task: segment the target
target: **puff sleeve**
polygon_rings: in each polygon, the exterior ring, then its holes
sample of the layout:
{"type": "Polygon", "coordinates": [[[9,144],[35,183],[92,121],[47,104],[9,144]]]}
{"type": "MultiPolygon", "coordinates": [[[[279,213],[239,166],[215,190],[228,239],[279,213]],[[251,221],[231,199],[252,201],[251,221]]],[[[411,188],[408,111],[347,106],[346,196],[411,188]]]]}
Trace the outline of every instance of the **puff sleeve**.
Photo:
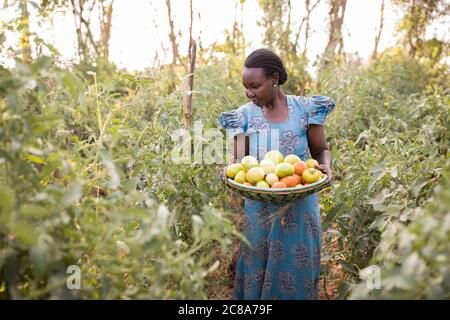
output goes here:
{"type": "Polygon", "coordinates": [[[234,136],[238,134],[247,132],[248,119],[246,110],[244,106],[240,106],[237,110],[226,112],[222,112],[219,117],[219,122],[221,126],[225,129],[232,130],[234,136]]]}
{"type": "Polygon", "coordinates": [[[329,113],[334,109],[336,104],[334,100],[328,97],[324,96],[313,96],[308,99],[310,100],[308,104],[307,110],[308,118],[308,124],[324,125],[326,122],[326,118],[329,113]]]}

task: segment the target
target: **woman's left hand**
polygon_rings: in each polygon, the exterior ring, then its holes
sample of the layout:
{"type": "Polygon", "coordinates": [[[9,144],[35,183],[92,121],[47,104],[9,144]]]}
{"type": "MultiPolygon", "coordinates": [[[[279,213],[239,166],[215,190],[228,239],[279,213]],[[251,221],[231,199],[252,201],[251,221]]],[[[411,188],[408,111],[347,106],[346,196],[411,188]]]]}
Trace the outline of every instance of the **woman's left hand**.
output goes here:
{"type": "Polygon", "coordinates": [[[321,165],[315,167],[315,168],[320,170],[321,171],[325,174],[326,174],[328,179],[328,183],[324,186],[326,187],[330,186],[332,184],[333,176],[331,168],[327,165],[323,164],[319,164],[321,165]]]}

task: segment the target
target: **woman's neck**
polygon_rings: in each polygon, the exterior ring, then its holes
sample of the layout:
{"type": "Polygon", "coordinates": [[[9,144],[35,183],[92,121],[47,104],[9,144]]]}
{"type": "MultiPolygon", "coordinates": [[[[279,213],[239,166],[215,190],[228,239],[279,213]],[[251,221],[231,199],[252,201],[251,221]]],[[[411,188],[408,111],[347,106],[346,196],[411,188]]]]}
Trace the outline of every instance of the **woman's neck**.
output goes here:
{"type": "Polygon", "coordinates": [[[285,95],[281,89],[278,89],[272,101],[266,105],[264,107],[269,110],[272,111],[279,109],[283,107],[285,103],[285,95]]]}

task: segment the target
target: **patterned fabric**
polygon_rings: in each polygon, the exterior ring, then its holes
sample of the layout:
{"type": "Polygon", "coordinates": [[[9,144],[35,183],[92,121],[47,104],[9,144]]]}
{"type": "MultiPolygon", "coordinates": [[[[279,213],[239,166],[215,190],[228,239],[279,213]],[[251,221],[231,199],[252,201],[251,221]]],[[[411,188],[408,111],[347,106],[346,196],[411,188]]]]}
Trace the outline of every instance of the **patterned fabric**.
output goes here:
{"type": "MultiPolygon", "coordinates": [[[[251,245],[241,243],[236,271],[233,295],[234,299],[296,299],[318,299],[318,282],[320,271],[321,239],[321,228],[319,204],[317,193],[308,197],[285,204],[278,204],[245,199],[243,233],[251,245]]],[[[250,102],[234,111],[222,113],[219,120],[223,127],[231,129],[236,133],[244,133],[250,136],[250,154],[261,160],[266,152],[276,145],[283,154],[296,154],[305,161],[310,156],[307,139],[307,129],[310,124],[324,125],[328,114],[334,109],[335,103],[331,98],[321,96],[305,97],[287,96],[288,118],[283,123],[274,123],[265,119],[260,108],[250,102]]]]}
{"type": "Polygon", "coordinates": [[[225,128],[234,130],[234,134],[243,133],[246,131],[247,121],[245,114],[242,109],[243,108],[237,109],[239,110],[228,112],[223,112],[220,117],[219,120],[221,125],[225,128]]]}
{"type": "Polygon", "coordinates": [[[296,149],[300,146],[300,135],[295,135],[292,130],[288,130],[281,133],[280,150],[283,154],[295,154],[296,149]]]}

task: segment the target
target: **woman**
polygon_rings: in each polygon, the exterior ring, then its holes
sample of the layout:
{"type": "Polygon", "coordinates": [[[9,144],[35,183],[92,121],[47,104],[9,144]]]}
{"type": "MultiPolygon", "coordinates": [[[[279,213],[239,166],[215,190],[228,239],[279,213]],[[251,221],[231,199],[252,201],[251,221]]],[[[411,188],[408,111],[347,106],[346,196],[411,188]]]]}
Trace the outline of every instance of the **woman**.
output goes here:
{"type": "MultiPolygon", "coordinates": [[[[243,232],[250,244],[241,243],[237,264],[233,295],[234,299],[318,299],[318,281],[320,272],[321,234],[320,211],[317,193],[306,198],[282,205],[245,199],[243,232]]],[[[219,120],[224,128],[232,130],[234,134],[243,133],[250,136],[250,154],[261,160],[266,152],[273,149],[278,149],[285,155],[296,154],[303,160],[313,157],[320,163],[319,167],[331,180],[332,176],[331,166],[333,162],[326,141],[324,129],[327,114],[333,110],[335,104],[332,99],[323,96],[303,97],[284,94],[280,86],[287,81],[287,73],[279,56],[267,49],[260,49],[251,53],[246,59],[242,79],[246,95],[251,101],[234,111],[222,113],[219,120]]]]}

